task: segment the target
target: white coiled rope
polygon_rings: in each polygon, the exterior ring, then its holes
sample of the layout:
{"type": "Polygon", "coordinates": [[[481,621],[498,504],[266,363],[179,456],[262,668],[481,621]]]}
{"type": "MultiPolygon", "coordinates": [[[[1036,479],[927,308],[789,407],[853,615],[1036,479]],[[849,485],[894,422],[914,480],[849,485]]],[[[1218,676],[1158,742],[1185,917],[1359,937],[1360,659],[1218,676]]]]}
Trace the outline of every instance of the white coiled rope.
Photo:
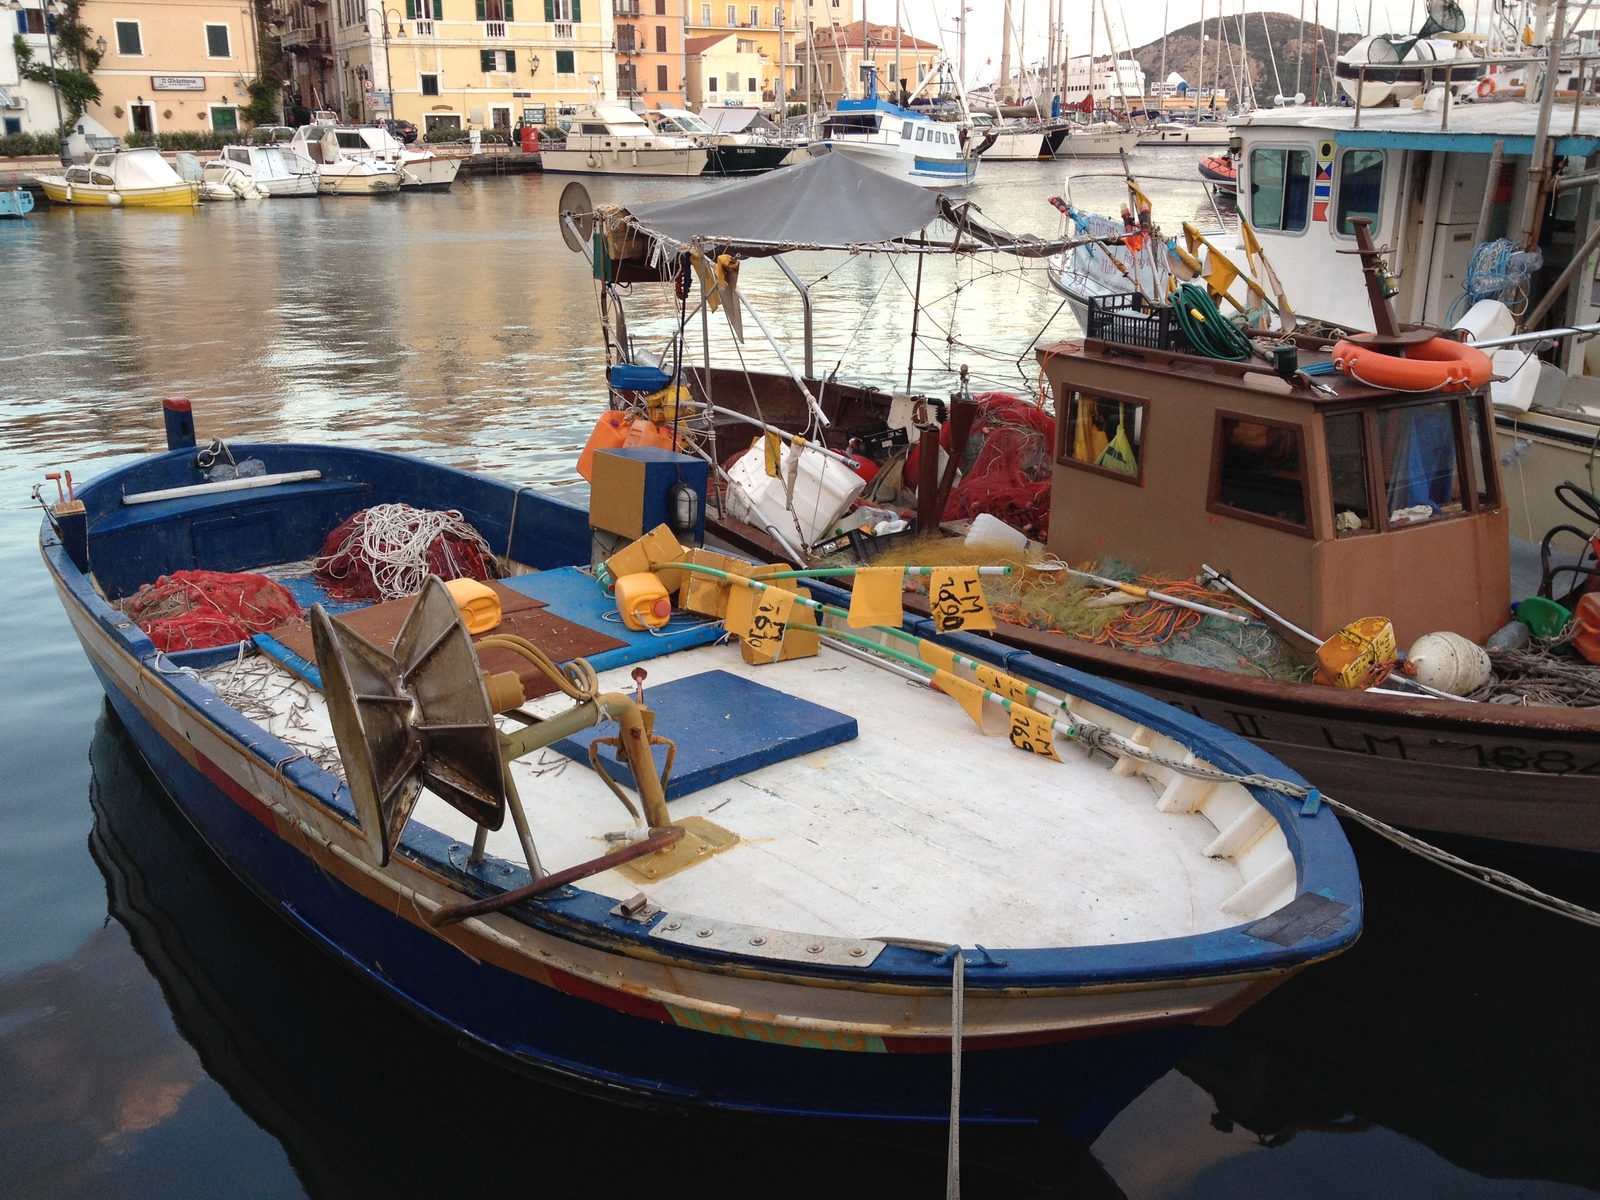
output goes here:
{"type": "Polygon", "coordinates": [[[419,509],[403,503],[374,505],[361,514],[343,543],[320,561],[329,562],[347,555],[367,563],[383,599],[389,600],[418,594],[430,572],[429,553],[436,540],[448,534],[440,544],[449,579],[466,573],[453,554],[450,538],[472,543],[490,563],[494,554],[486,541],[459,511],[419,509]]]}

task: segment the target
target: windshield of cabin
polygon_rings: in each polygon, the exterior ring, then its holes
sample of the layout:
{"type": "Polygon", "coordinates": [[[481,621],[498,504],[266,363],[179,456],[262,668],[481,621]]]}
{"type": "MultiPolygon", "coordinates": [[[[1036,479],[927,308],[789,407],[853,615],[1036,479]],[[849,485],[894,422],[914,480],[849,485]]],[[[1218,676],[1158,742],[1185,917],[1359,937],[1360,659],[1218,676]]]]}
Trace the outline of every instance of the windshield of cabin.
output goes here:
{"type": "Polygon", "coordinates": [[[1311,155],[1309,150],[1280,148],[1259,148],[1251,151],[1249,177],[1251,223],[1259,230],[1299,232],[1307,227],[1311,177],[1311,155]]]}

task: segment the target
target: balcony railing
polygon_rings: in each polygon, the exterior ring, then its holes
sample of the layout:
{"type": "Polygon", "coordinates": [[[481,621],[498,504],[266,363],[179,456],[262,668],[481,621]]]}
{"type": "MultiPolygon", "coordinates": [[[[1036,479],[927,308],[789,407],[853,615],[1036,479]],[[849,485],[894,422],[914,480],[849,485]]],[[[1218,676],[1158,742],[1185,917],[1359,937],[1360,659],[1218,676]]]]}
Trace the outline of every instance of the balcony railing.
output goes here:
{"type": "Polygon", "coordinates": [[[433,20],[425,20],[419,19],[414,22],[414,32],[417,37],[433,37],[435,32],[433,20]]]}
{"type": "Polygon", "coordinates": [[[558,40],[575,40],[575,35],[574,25],[570,22],[555,22],[553,26],[553,39],[558,40]]]}
{"type": "Polygon", "coordinates": [[[502,21],[485,21],[484,26],[484,37],[505,39],[507,35],[506,23],[502,21]]]}
{"type": "Polygon", "coordinates": [[[625,17],[636,17],[641,15],[641,9],[639,0],[613,0],[613,10],[614,16],[625,17]]]}

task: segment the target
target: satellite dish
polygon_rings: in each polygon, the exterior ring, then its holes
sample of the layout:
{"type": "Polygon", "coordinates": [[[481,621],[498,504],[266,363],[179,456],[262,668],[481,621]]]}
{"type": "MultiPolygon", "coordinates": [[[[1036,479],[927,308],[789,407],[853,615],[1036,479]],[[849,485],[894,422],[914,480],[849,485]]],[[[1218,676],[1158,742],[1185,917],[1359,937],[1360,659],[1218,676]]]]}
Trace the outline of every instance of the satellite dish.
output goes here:
{"type": "Polygon", "coordinates": [[[579,181],[568,182],[561,195],[558,204],[558,221],[561,235],[569,249],[575,252],[582,252],[586,247],[592,235],[594,224],[593,205],[586,190],[579,181]]]}
{"type": "Polygon", "coordinates": [[[1427,16],[1423,26],[1417,33],[1417,38],[1427,38],[1439,33],[1453,34],[1462,32],[1466,25],[1464,12],[1454,0],[1427,0],[1427,16]]]}
{"type": "Polygon", "coordinates": [[[405,621],[391,655],[328,615],[320,604],[313,608],[311,622],[314,646],[335,737],[371,862],[380,867],[388,864],[420,794],[425,787],[479,824],[495,831],[505,822],[506,796],[499,740],[476,652],[452,597],[439,579],[430,575],[405,621]]]}

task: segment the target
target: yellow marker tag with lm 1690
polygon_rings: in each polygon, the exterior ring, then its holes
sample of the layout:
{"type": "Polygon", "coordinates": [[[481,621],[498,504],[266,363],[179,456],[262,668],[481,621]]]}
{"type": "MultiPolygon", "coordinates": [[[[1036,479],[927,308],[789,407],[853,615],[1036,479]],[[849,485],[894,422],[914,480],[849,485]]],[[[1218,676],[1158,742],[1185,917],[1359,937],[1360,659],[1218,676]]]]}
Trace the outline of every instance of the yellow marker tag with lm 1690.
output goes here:
{"type": "Polygon", "coordinates": [[[990,630],[995,629],[995,622],[989,610],[976,566],[932,568],[929,579],[929,599],[934,623],[939,632],[979,629],[990,630]]]}

